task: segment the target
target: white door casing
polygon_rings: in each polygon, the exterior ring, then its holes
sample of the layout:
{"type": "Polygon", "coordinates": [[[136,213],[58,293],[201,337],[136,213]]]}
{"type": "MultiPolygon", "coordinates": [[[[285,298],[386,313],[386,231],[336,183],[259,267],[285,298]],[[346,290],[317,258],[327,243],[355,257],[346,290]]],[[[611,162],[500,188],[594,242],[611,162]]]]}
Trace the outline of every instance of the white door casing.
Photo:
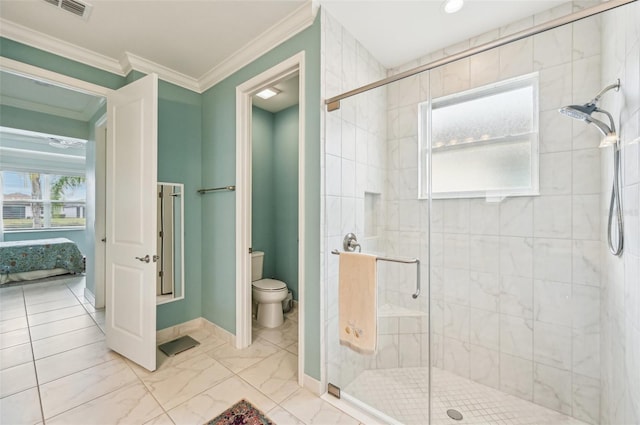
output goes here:
{"type": "Polygon", "coordinates": [[[156,74],[151,74],[126,86],[109,96],[107,105],[108,117],[106,188],[106,331],[108,347],[151,371],[156,370],[156,263],[156,235],[157,133],[158,79],[156,74]]]}
{"type": "Polygon", "coordinates": [[[305,346],[305,254],[304,249],[306,241],[305,234],[305,186],[306,182],[305,163],[305,108],[306,104],[305,89],[305,52],[302,51],[236,87],[236,325],[235,346],[240,349],[248,347],[252,343],[251,294],[251,256],[249,252],[251,245],[251,190],[252,96],[260,90],[297,74],[299,78],[298,167],[298,292],[298,382],[300,386],[307,386],[304,372],[305,346]]]}

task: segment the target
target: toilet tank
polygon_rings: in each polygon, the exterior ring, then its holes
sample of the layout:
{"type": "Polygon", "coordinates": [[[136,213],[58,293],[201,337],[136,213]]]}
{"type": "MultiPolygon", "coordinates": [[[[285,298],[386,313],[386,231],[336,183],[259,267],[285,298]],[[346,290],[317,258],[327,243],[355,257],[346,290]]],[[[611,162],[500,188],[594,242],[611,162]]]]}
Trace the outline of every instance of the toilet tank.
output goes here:
{"type": "Polygon", "coordinates": [[[262,279],[264,252],[260,251],[253,251],[251,255],[251,278],[252,282],[258,280],[262,279]]]}

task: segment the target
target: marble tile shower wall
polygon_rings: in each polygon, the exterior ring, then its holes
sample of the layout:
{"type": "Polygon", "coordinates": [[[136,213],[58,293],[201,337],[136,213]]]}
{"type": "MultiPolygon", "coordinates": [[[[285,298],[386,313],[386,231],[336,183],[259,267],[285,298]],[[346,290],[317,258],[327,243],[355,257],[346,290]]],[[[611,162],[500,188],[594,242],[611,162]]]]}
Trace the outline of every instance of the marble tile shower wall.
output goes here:
{"type": "MultiPolygon", "coordinates": [[[[386,90],[378,90],[343,101],[340,110],[325,114],[324,152],[325,184],[324,190],[325,212],[323,232],[325,244],[324,256],[325,272],[324,282],[325,294],[325,342],[327,349],[327,381],[344,387],[367,368],[374,367],[388,356],[387,350],[381,349],[375,357],[363,356],[339,345],[337,330],[338,257],[330,254],[332,249],[342,249],[343,236],[350,232],[356,233],[367,251],[377,251],[382,235],[379,227],[365,229],[365,200],[376,205],[377,223],[384,223],[383,199],[384,177],[386,173],[386,90]]],[[[327,98],[385,77],[386,71],[362,45],[323,9],[322,24],[323,98],[327,98]]]]}
{"type": "MultiPolygon", "coordinates": [[[[387,218],[388,253],[402,255],[410,250],[426,256],[427,202],[416,199],[418,175],[417,158],[417,102],[464,90],[527,73],[539,72],[540,116],[540,196],[508,198],[500,202],[487,202],[483,199],[433,200],[431,237],[432,347],[432,364],[476,381],[592,423],[599,423],[600,353],[600,209],[599,136],[593,129],[562,116],[556,110],[563,105],[586,102],[600,90],[600,18],[591,18],[462,60],[388,87],[388,151],[387,218]]],[[[428,55],[394,72],[443,57],[584,7],[585,3],[562,6],[428,55]]]]}
{"type": "Polygon", "coordinates": [[[600,424],[640,424],[640,184],[640,147],[638,143],[640,135],[640,4],[635,3],[608,13],[603,19],[602,58],[602,86],[621,78],[621,92],[603,98],[603,107],[612,112],[618,123],[622,147],[621,154],[623,185],[622,193],[625,231],[624,253],[621,258],[611,256],[606,246],[606,221],[613,170],[611,149],[603,150],[602,161],[602,253],[603,261],[601,315],[601,410],[600,424]]]}

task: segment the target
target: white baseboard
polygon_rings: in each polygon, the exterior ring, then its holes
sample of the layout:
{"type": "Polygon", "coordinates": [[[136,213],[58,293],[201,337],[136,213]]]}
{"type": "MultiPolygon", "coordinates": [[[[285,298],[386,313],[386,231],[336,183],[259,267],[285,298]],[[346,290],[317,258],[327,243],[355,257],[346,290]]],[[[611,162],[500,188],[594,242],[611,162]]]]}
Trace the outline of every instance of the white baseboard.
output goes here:
{"type": "Polygon", "coordinates": [[[95,295],[86,287],[85,286],[83,296],[84,294],[85,299],[87,299],[93,307],[96,307],[95,300],[95,295]]]}
{"type": "Polygon", "coordinates": [[[319,396],[325,392],[323,387],[321,381],[317,380],[314,378],[306,374],[304,374],[303,380],[303,384],[304,388],[316,395],[319,396]]]}
{"type": "Polygon", "coordinates": [[[223,340],[231,344],[235,344],[235,336],[226,330],[215,324],[201,317],[166,328],[157,331],[156,336],[156,340],[158,344],[170,341],[184,335],[201,329],[205,329],[210,333],[223,340]]]}

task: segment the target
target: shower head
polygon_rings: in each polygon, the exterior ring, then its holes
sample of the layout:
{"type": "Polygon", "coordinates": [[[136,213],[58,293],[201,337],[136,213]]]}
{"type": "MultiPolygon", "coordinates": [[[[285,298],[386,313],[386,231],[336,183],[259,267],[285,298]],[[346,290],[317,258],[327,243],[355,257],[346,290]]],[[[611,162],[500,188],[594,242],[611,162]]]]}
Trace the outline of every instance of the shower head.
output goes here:
{"type": "Polygon", "coordinates": [[[595,104],[588,103],[584,105],[571,105],[560,108],[559,111],[561,113],[572,118],[584,121],[589,122],[590,116],[597,108],[595,104]]]}
{"type": "Polygon", "coordinates": [[[597,107],[597,103],[603,94],[612,89],[619,90],[620,84],[619,79],[617,82],[608,86],[602,90],[590,101],[583,105],[571,105],[560,108],[559,112],[574,119],[580,120],[590,124],[594,124],[599,131],[603,134],[604,138],[600,146],[601,147],[617,144],[617,136],[614,121],[612,115],[608,112],[597,107]],[[591,116],[595,112],[604,114],[609,118],[610,126],[602,121],[591,116]]]}

